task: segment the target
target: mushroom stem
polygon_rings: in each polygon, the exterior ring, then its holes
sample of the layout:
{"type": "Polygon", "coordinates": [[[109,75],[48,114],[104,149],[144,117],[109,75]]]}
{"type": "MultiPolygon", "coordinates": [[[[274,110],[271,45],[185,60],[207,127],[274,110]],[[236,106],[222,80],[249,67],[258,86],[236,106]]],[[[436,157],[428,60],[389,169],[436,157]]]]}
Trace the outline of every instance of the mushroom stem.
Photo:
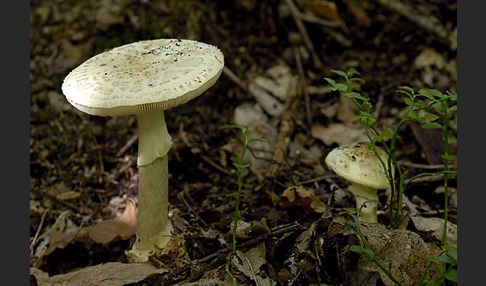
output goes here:
{"type": "Polygon", "coordinates": [[[377,189],[376,189],[355,183],[352,183],[347,189],[354,195],[356,202],[356,207],[357,209],[361,208],[360,216],[360,220],[364,222],[377,223],[377,201],[378,203],[377,189]]]}
{"type": "Polygon", "coordinates": [[[132,249],[129,254],[136,261],[146,261],[151,254],[159,249],[164,248],[169,240],[170,232],[172,228],[168,216],[168,159],[167,154],[172,144],[170,136],[168,133],[163,111],[159,110],[141,113],[137,117],[138,122],[139,152],[138,158],[139,176],[138,205],[137,232],[137,239],[132,249]]]}

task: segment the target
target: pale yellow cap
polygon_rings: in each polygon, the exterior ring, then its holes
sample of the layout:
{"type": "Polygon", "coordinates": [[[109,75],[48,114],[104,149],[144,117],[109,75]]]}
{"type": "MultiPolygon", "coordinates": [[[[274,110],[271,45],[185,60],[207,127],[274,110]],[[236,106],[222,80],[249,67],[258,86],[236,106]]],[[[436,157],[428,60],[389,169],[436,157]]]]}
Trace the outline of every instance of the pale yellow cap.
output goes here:
{"type": "Polygon", "coordinates": [[[214,84],[220,75],[224,65],[224,57],[221,51],[215,46],[191,40],[167,39],[160,39],[137,42],[121,46],[94,56],[69,73],[62,85],[62,90],[69,102],[79,110],[89,114],[103,116],[114,116],[134,114],[141,112],[158,109],[163,110],[180,105],[198,96],[214,84]]]}
{"type": "MultiPolygon", "coordinates": [[[[341,146],[331,151],[326,157],[325,162],[329,168],[333,170],[336,174],[353,183],[367,186],[376,189],[384,189],[390,186],[383,168],[380,162],[373,151],[369,146],[368,143],[356,143],[354,144],[341,146]]],[[[376,147],[378,153],[385,164],[387,164],[388,156],[384,150],[379,147],[376,147]]]]}

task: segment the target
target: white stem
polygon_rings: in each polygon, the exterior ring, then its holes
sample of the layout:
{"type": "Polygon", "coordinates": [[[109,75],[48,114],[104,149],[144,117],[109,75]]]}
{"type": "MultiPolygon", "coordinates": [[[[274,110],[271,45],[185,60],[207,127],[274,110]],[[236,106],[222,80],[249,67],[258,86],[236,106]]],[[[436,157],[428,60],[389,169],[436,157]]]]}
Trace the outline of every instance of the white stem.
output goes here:
{"type": "Polygon", "coordinates": [[[168,159],[167,154],[171,146],[171,138],[168,134],[163,111],[153,111],[140,114],[137,117],[138,123],[139,157],[138,155],[139,177],[138,204],[137,225],[137,239],[132,249],[129,253],[129,257],[133,260],[140,262],[148,260],[148,257],[159,249],[164,248],[168,242],[171,229],[171,225],[168,219],[168,159]]]}
{"type": "Polygon", "coordinates": [[[378,201],[377,190],[363,185],[352,183],[347,189],[354,195],[356,202],[356,207],[357,209],[361,208],[360,216],[360,220],[364,222],[377,223],[377,205],[378,201]]]}

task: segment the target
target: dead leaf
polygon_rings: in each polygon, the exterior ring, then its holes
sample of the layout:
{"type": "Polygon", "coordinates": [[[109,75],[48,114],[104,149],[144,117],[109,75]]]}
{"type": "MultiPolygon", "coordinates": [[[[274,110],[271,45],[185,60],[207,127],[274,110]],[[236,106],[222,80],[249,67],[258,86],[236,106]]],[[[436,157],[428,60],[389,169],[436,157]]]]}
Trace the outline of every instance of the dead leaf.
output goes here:
{"type": "MultiPolygon", "coordinates": [[[[420,231],[427,232],[431,232],[433,237],[439,241],[442,241],[443,232],[444,228],[444,220],[441,218],[436,218],[432,217],[430,218],[414,216],[415,217],[411,217],[412,220],[416,229],[420,231]]],[[[447,241],[448,245],[452,246],[457,247],[457,225],[451,222],[447,222],[447,241]]]]}
{"type": "Polygon", "coordinates": [[[339,101],[337,109],[337,119],[338,119],[344,123],[350,123],[354,120],[354,116],[358,114],[359,113],[359,109],[358,108],[350,98],[341,95],[339,98],[339,101]]]}
{"type": "Polygon", "coordinates": [[[260,273],[260,269],[263,265],[267,263],[266,259],[265,248],[265,243],[260,243],[260,244],[244,253],[238,250],[236,252],[237,255],[232,257],[232,262],[235,267],[240,271],[246,276],[252,280],[255,281],[256,285],[276,285],[275,281],[270,280],[270,278],[266,274],[262,276],[260,273]]]}
{"type": "Polygon", "coordinates": [[[128,239],[136,233],[136,226],[137,220],[135,203],[131,200],[127,200],[125,211],[119,216],[110,220],[103,221],[95,225],[82,228],[79,231],[66,233],[59,232],[52,236],[49,247],[44,255],[48,255],[58,248],[64,248],[73,241],[88,238],[97,243],[106,244],[118,238],[124,240],[128,239]]]}
{"type": "Polygon", "coordinates": [[[413,134],[422,148],[428,163],[432,165],[441,164],[442,162],[443,144],[442,135],[442,131],[437,129],[426,129],[422,127],[418,124],[414,122],[410,124],[413,134]]]}
{"type": "Polygon", "coordinates": [[[302,207],[308,211],[312,211],[318,213],[323,213],[327,208],[325,204],[315,195],[313,190],[305,188],[301,186],[293,186],[286,189],[282,194],[282,198],[278,204],[282,207],[302,207]]]}
{"type": "Polygon", "coordinates": [[[312,14],[316,16],[321,17],[328,20],[339,22],[344,22],[339,15],[337,7],[335,3],[333,2],[322,0],[299,0],[297,1],[302,9],[306,13],[312,14]]]}
{"type": "Polygon", "coordinates": [[[93,226],[87,228],[88,230],[89,236],[93,241],[104,244],[112,241],[116,238],[119,237],[124,240],[129,238],[135,234],[136,232],[137,216],[136,212],[137,212],[135,203],[131,200],[127,200],[125,211],[119,216],[111,220],[104,221],[97,224],[93,226]]]}
{"type": "Polygon", "coordinates": [[[56,275],[49,277],[47,273],[35,268],[30,269],[31,274],[35,277],[39,286],[65,285],[74,286],[96,286],[100,285],[107,286],[119,286],[139,282],[154,274],[161,274],[168,271],[165,269],[158,269],[151,264],[137,263],[130,264],[115,262],[111,262],[87,267],[80,270],[64,274],[56,275]]]}
{"type": "Polygon", "coordinates": [[[363,142],[368,141],[364,129],[359,125],[348,125],[340,123],[331,123],[326,127],[317,123],[312,126],[311,131],[311,135],[315,138],[319,139],[325,144],[329,146],[335,143],[339,145],[344,145],[351,144],[357,142],[363,142]]]}
{"type": "Polygon", "coordinates": [[[250,83],[248,86],[248,89],[253,96],[254,96],[256,100],[267,113],[272,116],[278,116],[282,113],[284,109],[284,105],[274,97],[265,91],[265,90],[254,83],[250,83]]]}
{"type": "Polygon", "coordinates": [[[371,26],[371,20],[368,15],[367,13],[362,6],[361,3],[354,0],[344,0],[345,4],[346,4],[349,11],[355,18],[357,22],[360,26],[367,27],[371,26]]]}
{"type": "MultiPolygon", "coordinates": [[[[374,252],[376,259],[384,265],[389,266],[389,270],[392,275],[405,286],[412,286],[417,285],[430,258],[440,254],[440,249],[432,243],[427,243],[416,233],[410,231],[397,229],[387,229],[384,225],[373,223],[360,223],[360,230],[367,239],[370,249],[374,252]]],[[[351,285],[367,285],[363,279],[368,279],[377,272],[383,282],[386,286],[394,286],[395,284],[377,265],[370,261],[360,259],[356,271],[350,273],[351,285]]],[[[334,219],[328,230],[328,240],[332,241],[340,236],[356,235],[353,230],[349,229],[346,225],[334,219]]],[[[343,256],[351,255],[351,251],[347,254],[343,250],[343,256]]],[[[342,260],[349,259],[345,257],[341,257],[342,260]]],[[[348,237],[345,241],[351,241],[348,237]]],[[[342,252],[339,248],[337,251],[342,252]]]]}

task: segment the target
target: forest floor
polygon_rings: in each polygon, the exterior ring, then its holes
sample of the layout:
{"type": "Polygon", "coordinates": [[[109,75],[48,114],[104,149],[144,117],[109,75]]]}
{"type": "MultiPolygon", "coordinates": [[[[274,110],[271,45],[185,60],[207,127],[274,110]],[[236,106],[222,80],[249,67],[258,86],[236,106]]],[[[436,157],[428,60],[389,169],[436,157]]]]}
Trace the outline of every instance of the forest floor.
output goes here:
{"type": "MultiPolygon", "coordinates": [[[[31,98],[30,161],[30,260],[32,285],[178,285],[231,285],[230,270],[240,285],[396,285],[382,271],[350,248],[361,243],[355,231],[345,226],[352,218],[341,211],[355,208],[354,198],[346,189],[349,183],[332,172],[323,161],[334,147],[366,140],[364,129],[353,117],[358,113],[352,102],[331,89],[323,77],[340,78],[330,70],[357,69],[365,82],[360,92],[371,99],[380,125],[388,127],[396,126],[407,106],[396,88],[403,86],[457,91],[457,54],[453,37],[456,26],[456,1],[397,0],[393,1],[317,0],[268,1],[126,0],[83,1],[67,0],[31,0],[30,25],[31,60],[30,65],[31,98]],[[129,263],[125,254],[135,240],[137,197],[137,142],[135,117],[96,117],[79,112],[67,102],[61,91],[61,84],[67,73],[90,57],[111,48],[136,41],[157,38],[176,38],[197,40],[218,46],[225,56],[225,70],[215,85],[202,95],[184,105],[166,111],[166,122],[174,143],[169,153],[169,215],[175,230],[169,247],[147,264],[129,263]],[[240,209],[244,209],[237,232],[237,252],[232,255],[231,244],[234,199],[226,195],[235,192],[237,176],[231,159],[241,152],[241,134],[236,129],[220,129],[224,124],[247,125],[249,137],[267,139],[252,145],[245,159],[250,164],[243,174],[243,182],[253,186],[242,192],[240,209]],[[403,5],[394,10],[390,3],[403,5]],[[406,17],[406,7],[410,8],[411,16],[406,17]],[[433,28],[425,27],[420,17],[433,28]]],[[[438,253],[444,214],[443,180],[432,177],[409,184],[404,193],[405,218],[397,229],[391,228],[388,216],[390,191],[379,191],[378,224],[361,223],[361,229],[379,260],[386,265],[392,261],[391,273],[405,285],[416,285],[427,263],[438,253]]],[[[420,128],[417,124],[406,124],[400,130],[394,154],[409,176],[440,167],[443,143],[440,131],[420,128]]],[[[454,246],[457,209],[456,179],[452,176],[449,182],[449,244],[454,246]]],[[[451,136],[457,135],[456,118],[454,113],[449,123],[451,136]]]]}

